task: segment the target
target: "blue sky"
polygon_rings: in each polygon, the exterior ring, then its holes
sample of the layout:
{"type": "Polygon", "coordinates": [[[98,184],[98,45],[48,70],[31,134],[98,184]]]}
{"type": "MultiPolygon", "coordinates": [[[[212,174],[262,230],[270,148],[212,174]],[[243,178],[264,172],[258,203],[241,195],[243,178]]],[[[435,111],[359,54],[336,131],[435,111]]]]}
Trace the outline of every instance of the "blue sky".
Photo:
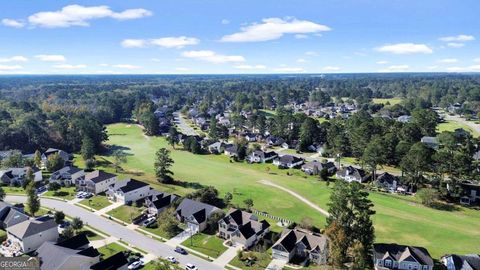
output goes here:
{"type": "Polygon", "coordinates": [[[463,72],[480,71],[480,21],[478,17],[480,0],[449,1],[445,0],[328,0],[295,0],[188,1],[182,0],[147,1],[30,1],[16,0],[0,2],[0,74],[76,74],[157,73],[162,74],[185,73],[303,73],[382,72],[463,72]]]}

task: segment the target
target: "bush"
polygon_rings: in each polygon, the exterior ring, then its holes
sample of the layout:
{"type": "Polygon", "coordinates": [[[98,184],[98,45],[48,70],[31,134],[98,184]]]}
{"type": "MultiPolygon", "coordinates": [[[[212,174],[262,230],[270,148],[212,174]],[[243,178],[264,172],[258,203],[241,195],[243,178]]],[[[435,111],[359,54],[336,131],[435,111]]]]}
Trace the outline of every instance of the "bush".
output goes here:
{"type": "Polygon", "coordinates": [[[434,189],[429,188],[425,188],[418,191],[417,194],[421,200],[421,203],[426,206],[431,207],[434,205],[439,196],[438,191],[434,189]]]}

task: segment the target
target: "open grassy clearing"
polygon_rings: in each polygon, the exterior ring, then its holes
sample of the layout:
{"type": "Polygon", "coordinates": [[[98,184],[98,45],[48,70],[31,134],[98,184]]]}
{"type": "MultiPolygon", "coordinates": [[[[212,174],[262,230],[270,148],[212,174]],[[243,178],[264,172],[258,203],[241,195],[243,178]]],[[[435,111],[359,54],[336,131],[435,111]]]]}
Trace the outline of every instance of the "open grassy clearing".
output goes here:
{"type": "Polygon", "coordinates": [[[254,263],[249,263],[248,260],[243,261],[241,260],[240,259],[238,255],[232,260],[228,263],[231,265],[245,270],[264,270],[272,260],[271,255],[271,249],[270,249],[266,252],[261,252],[263,253],[253,251],[249,252],[245,251],[243,254],[244,257],[255,257],[254,263]]]}
{"type": "Polygon", "coordinates": [[[107,258],[119,252],[124,251],[125,251],[129,250],[122,246],[117,243],[113,242],[105,246],[98,248],[99,253],[103,254],[102,255],[102,258],[107,258]]]}
{"type": "Polygon", "coordinates": [[[465,130],[469,132],[475,137],[479,137],[480,135],[480,133],[473,129],[469,126],[459,122],[448,120],[446,120],[446,121],[437,125],[437,132],[441,133],[441,132],[445,131],[449,131],[451,132],[455,131],[455,129],[463,128],[465,130]]]}
{"type": "Polygon", "coordinates": [[[75,192],[75,187],[61,187],[59,190],[55,191],[48,191],[41,195],[43,196],[54,197],[67,200],[71,200],[71,199],[75,198],[76,190],[75,192]]]}
{"type": "Polygon", "coordinates": [[[377,104],[385,104],[385,106],[388,102],[392,106],[400,103],[404,100],[401,98],[396,97],[394,98],[374,98],[372,101],[377,104]]]}
{"type": "Polygon", "coordinates": [[[183,242],[182,245],[189,248],[193,249],[209,256],[215,259],[228,249],[223,244],[223,240],[219,238],[214,235],[210,235],[201,233],[198,233],[183,242]]]}
{"type": "Polygon", "coordinates": [[[143,210],[143,208],[139,207],[124,205],[121,206],[116,208],[106,213],[106,214],[121,220],[127,223],[131,223],[134,218],[140,215],[143,210]]]}
{"type": "MultiPolygon", "coordinates": [[[[326,210],[331,187],[327,187],[324,182],[317,181],[316,177],[306,176],[299,170],[280,170],[271,165],[262,164],[230,163],[228,158],[222,155],[194,155],[184,151],[172,149],[172,156],[176,162],[173,168],[176,179],[204,185],[214,185],[220,192],[222,198],[226,191],[233,193],[233,202],[242,205],[245,198],[252,198],[254,202],[254,208],[282,217],[296,221],[300,221],[303,217],[310,217],[316,225],[323,226],[326,219],[317,212],[295,198],[274,188],[260,184],[257,180],[266,179],[290,189],[305,197],[326,210]]],[[[377,213],[374,218],[374,222],[376,229],[377,241],[422,245],[428,248],[433,256],[439,257],[445,253],[465,253],[480,252],[480,247],[477,242],[480,237],[480,211],[468,209],[461,207],[456,211],[449,212],[427,208],[409,200],[401,199],[403,197],[372,193],[371,198],[374,203],[377,213]]],[[[133,125],[129,127],[125,124],[116,124],[108,126],[110,144],[118,147],[123,146],[130,155],[127,158],[128,162],[123,166],[127,173],[123,173],[123,177],[135,177],[146,181],[163,190],[176,193],[181,195],[191,191],[193,184],[184,187],[158,184],[154,179],[152,163],[155,151],[160,147],[169,147],[163,138],[145,138],[138,127],[133,125]]],[[[105,169],[114,171],[108,164],[109,156],[98,157],[106,162],[102,163],[105,169]]]]}

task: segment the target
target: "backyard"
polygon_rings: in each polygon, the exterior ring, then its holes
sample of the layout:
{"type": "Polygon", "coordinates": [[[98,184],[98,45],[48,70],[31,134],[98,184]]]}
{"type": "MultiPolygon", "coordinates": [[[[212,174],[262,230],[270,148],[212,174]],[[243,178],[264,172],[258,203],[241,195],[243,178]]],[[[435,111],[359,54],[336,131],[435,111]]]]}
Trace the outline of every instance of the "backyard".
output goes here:
{"type": "MultiPolygon", "coordinates": [[[[108,143],[114,147],[123,147],[128,154],[127,163],[121,166],[126,172],[122,173],[123,177],[134,177],[148,182],[162,190],[183,195],[200,186],[212,185],[218,189],[222,198],[227,191],[233,193],[233,202],[242,206],[245,199],[252,198],[254,202],[254,208],[271,214],[298,222],[305,217],[310,218],[316,226],[324,227],[325,217],[296,198],[273,187],[264,185],[257,181],[264,179],[294,191],[326,210],[331,187],[311,176],[305,176],[300,170],[280,170],[270,164],[261,164],[231,163],[225,155],[195,155],[182,150],[175,150],[168,146],[164,138],[156,137],[146,138],[138,126],[125,124],[108,125],[109,139],[108,143]],[[155,151],[162,146],[170,149],[175,163],[172,169],[175,179],[187,182],[181,185],[169,185],[159,184],[155,179],[153,171],[153,159],[155,151]]],[[[392,196],[372,192],[370,197],[375,205],[376,214],[373,219],[376,227],[376,242],[393,242],[426,246],[433,255],[438,257],[446,253],[465,253],[480,252],[480,248],[476,240],[480,238],[480,229],[477,225],[480,221],[480,211],[460,207],[451,211],[444,211],[427,208],[410,200],[406,200],[399,196],[392,196]]],[[[110,157],[106,155],[96,158],[102,160],[100,168],[115,172],[109,164],[110,157]]],[[[131,221],[123,206],[114,213],[108,213],[116,217],[121,217],[127,222],[131,221]]]]}

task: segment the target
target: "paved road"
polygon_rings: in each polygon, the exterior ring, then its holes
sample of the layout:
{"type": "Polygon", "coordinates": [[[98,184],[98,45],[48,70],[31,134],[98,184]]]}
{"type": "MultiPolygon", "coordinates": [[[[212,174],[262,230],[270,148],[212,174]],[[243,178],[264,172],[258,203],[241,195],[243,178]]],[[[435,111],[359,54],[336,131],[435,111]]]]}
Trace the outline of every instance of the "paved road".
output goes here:
{"type": "MultiPolygon", "coordinates": [[[[181,255],[173,251],[173,247],[153,239],[138,232],[131,230],[126,227],[102,217],[99,216],[83,208],[61,201],[45,198],[41,198],[41,202],[42,206],[52,209],[63,211],[66,215],[74,217],[80,217],[84,222],[92,227],[124,241],[133,246],[159,257],[174,256],[183,266],[187,263],[192,263],[197,266],[200,270],[211,270],[224,269],[222,267],[192,255],[181,255]]],[[[8,195],[5,200],[14,203],[26,203],[26,196],[20,196],[8,195]]]]}
{"type": "Polygon", "coordinates": [[[325,210],[319,207],[315,204],[311,202],[304,197],[293,191],[284,187],[271,182],[272,181],[264,180],[260,180],[259,183],[270,186],[272,186],[288,193],[295,197],[309,206],[322,214],[328,217],[329,215],[328,211],[325,210]]]}
{"type": "Polygon", "coordinates": [[[183,117],[181,117],[179,112],[174,112],[173,114],[174,118],[174,121],[179,129],[180,132],[188,136],[193,136],[198,135],[198,134],[193,128],[188,125],[183,117]]]}
{"type": "Polygon", "coordinates": [[[478,133],[480,133],[480,124],[476,124],[475,122],[469,121],[463,118],[458,115],[441,114],[441,116],[443,116],[445,120],[447,120],[461,123],[462,124],[466,125],[474,130],[478,133]]]}

